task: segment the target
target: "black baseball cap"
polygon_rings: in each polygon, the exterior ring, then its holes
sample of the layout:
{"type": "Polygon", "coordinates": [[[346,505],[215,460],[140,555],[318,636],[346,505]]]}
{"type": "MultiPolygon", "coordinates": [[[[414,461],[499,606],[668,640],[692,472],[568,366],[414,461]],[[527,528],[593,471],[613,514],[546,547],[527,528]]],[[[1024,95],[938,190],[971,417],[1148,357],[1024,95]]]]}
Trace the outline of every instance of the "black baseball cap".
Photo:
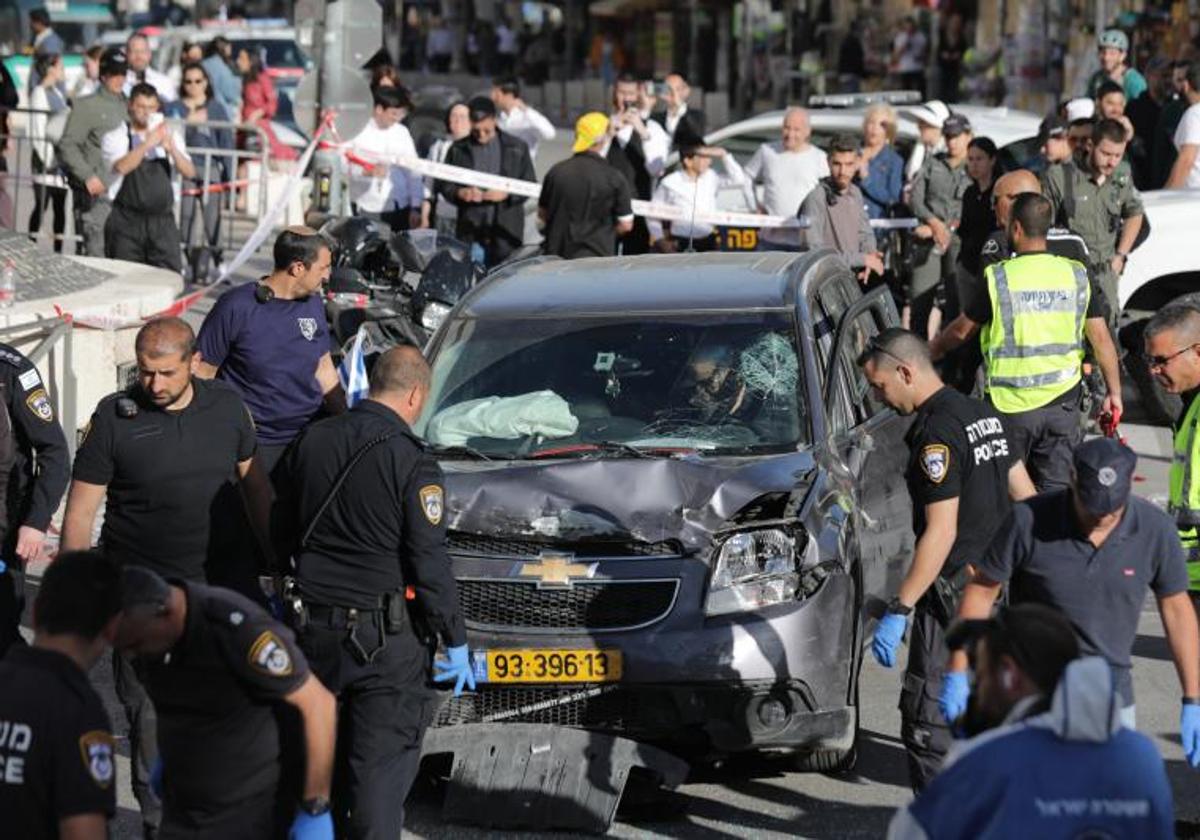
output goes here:
{"type": "Polygon", "coordinates": [[[477,96],[472,98],[466,103],[469,111],[469,117],[472,122],[477,122],[487,118],[496,116],[496,110],[495,105],[489,97],[477,96]]]}
{"type": "Polygon", "coordinates": [[[1069,125],[1068,121],[1056,115],[1052,115],[1045,118],[1040,124],[1038,138],[1038,143],[1044,143],[1051,138],[1065,138],[1068,134],[1069,125]]]}
{"type": "Polygon", "coordinates": [[[1082,507],[1094,516],[1103,516],[1115,512],[1127,503],[1131,490],[1132,479],[1137,460],[1136,454],[1129,448],[1114,438],[1101,437],[1088,440],[1076,448],[1073,458],[1075,475],[1074,490],[1082,507]]]}
{"type": "Polygon", "coordinates": [[[966,116],[958,113],[953,113],[942,123],[942,135],[948,137],[953,137],[971,131],[971,124],[966,116]]]}
{"type": "Polygon", "coordinates": [[[124,49],[120,47],[110,47],[102,53],[99,63],[99,77],[104,78],[117,75],[125,76],[128,70],[128,63],[124,49]]]}

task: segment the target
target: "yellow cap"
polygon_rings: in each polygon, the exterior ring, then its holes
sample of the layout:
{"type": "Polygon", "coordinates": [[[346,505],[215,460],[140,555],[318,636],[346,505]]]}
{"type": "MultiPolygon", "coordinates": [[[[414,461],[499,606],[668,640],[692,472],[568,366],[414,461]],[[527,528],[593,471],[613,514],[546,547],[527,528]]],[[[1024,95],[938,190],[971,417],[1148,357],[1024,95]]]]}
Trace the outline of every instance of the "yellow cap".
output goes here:
{"type": "Polygon", "coordinates": [[[605,114],[597,112],[590,112],[580,117],[576,123],[575,132],[576,139],[573,148],[573,152],[578,153],[589,149],[604,137],[608,129],[609,119],[605,114]]]}

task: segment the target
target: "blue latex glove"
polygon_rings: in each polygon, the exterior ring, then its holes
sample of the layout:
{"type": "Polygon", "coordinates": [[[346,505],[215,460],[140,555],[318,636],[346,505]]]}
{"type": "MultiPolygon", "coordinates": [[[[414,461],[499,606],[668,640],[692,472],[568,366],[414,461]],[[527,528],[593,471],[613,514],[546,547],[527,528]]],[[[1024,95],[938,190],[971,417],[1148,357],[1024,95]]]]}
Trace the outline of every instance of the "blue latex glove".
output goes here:
{"type": "Polygon", "coordinates": [[[164,790],[163,784],[164,776],[164,769],[161,756],[155,758],[153,765],[151,765],[148,783],[152,792],[159,800],[163,800],[164,790]]]}
{"type": "Polygon", "coordinates": [[[949,671],[944,674],[939,700],[940,711],[947,723],[953,723],[965,712],[970,692],[967,671],[949,671]]]}
{"type": "Polygon", "coordinates": [[[448,647],[447,652],[448,661],[438,660],[434,663],[437,673],[433,678],[436,683],[455,679],[454,697],[461,696],[465,683],[473,692],[476,688],[475,677],[472,669],[467,645],[448,647]]]}
{"type": "Polygon", "coordinates": [[[1184,705],[1182,709],[1180,730],[1183,749],[1188,762],[1192,768],[1200,768],[1200,706],[1194,705],[1184,705]]]}
{"type": "Polygon", "coordinates": [[[334,829],[331,813],[329,812],[316,816],[300,811],[296,816],[289,830],[288,840],[334,840],[334,829]]]}
{"type": "Polygon", "coordinates": [[[907,617],[888,612],[880,621],[876,628],[872,645],[872,651],[878,663],[885,667],[892,667],[895,663],[897,649],[902,639],[907,623],[907,617]]]}

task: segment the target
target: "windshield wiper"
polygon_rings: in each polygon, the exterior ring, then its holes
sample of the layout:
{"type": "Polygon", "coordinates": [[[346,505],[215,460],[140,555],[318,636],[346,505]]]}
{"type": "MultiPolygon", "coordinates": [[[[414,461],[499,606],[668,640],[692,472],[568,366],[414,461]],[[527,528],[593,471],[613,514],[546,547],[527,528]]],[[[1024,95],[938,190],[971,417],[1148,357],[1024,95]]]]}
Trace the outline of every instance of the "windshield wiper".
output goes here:
{"type": "Polygon", "coordinates": [[[432,446],[431,451],[437,456],[466,456],[481,460],[488,461],[496,460],[492,457],[473,447],[465,445],[454,445],[452,446],[432,446]]]}
{"type": "Polygon", "coordinates": [[[643,448],[617,441],[602,441],[571,444],[541,450],[530,453],[526,456],[531,459],[569,455],[616,455],[644,459],[653,459],[665,457],[662,452],[677,449],[673,447],[664,447],[660,448],[652,447],[643,448]]]}

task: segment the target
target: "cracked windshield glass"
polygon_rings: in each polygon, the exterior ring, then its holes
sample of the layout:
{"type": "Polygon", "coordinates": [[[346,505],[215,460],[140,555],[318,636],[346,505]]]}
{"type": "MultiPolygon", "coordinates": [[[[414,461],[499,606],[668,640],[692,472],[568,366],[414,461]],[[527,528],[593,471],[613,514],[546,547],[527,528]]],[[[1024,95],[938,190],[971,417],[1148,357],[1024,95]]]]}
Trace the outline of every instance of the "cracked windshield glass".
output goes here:
{"type": "Polygon", "coordinates": [[[442,451],[455,448],[489,457],[524,458],[689,451],[704,453],[742,453],[791,450],[806,439],[807,424],[800,395],[800,374],[791,318],[787,313],[738,313],[682,317],[623,316],[562,321],[547,319],[463,319],[451,325],[435,366],[431,398],[421,424],[428,441],[442,451]]]}

